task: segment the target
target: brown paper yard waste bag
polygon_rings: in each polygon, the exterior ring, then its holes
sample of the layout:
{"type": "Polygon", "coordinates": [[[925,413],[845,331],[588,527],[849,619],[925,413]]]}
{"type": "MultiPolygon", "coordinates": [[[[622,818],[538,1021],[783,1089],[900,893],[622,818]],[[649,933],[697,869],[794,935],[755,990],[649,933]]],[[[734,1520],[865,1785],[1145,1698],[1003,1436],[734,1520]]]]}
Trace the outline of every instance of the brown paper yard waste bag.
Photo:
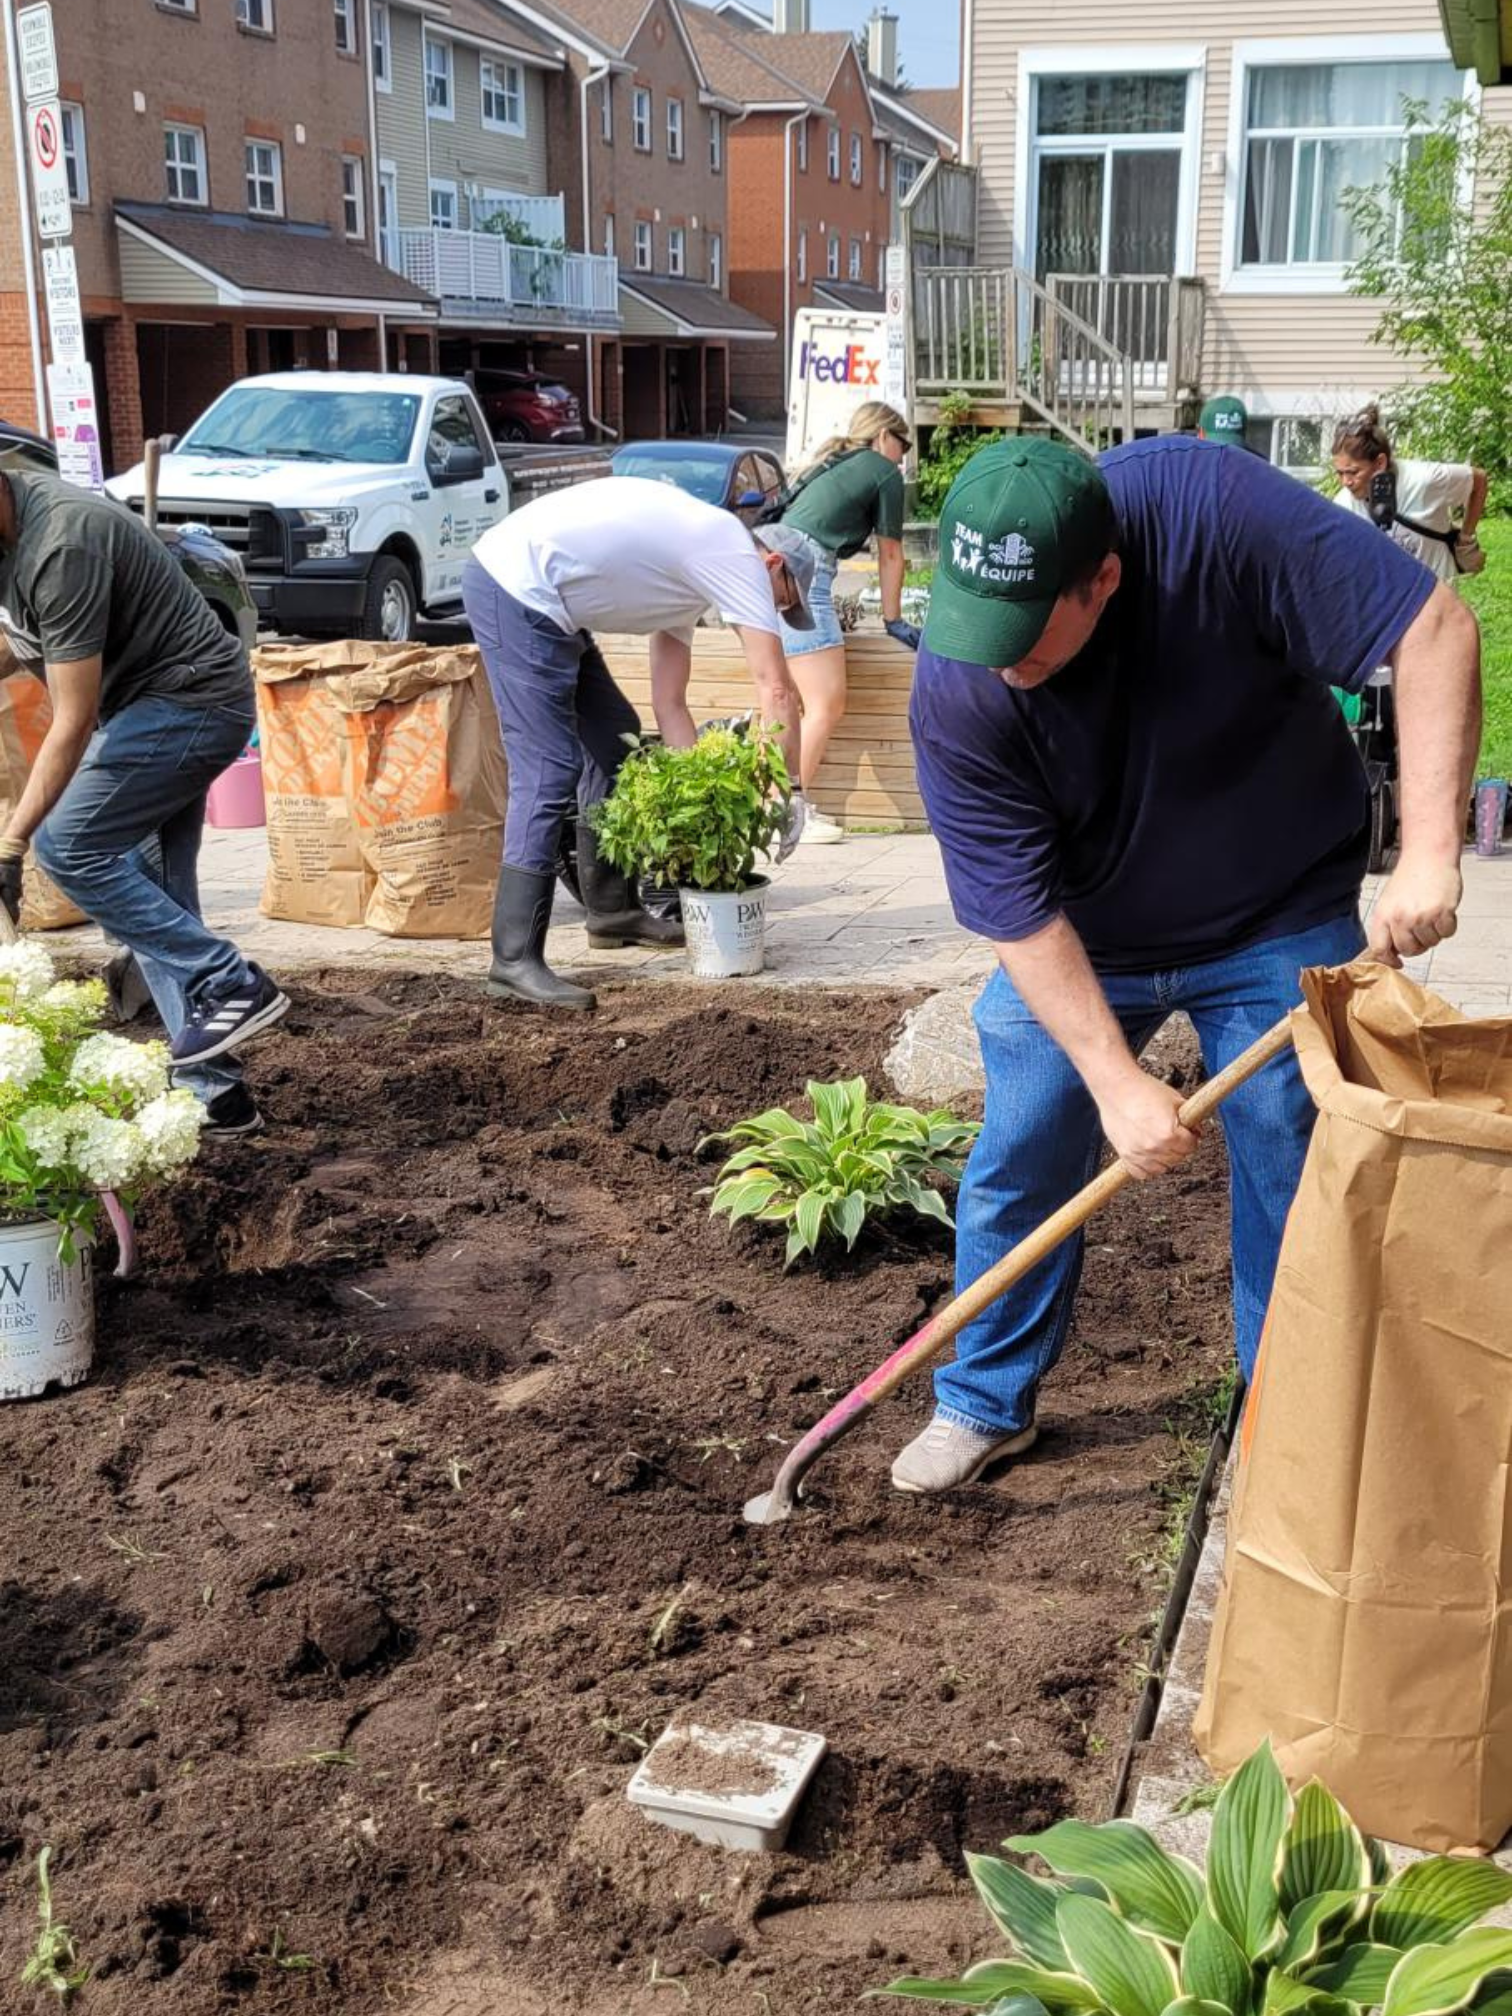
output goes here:
{"type": "MultiPolygon", "coordinates": [[[[7,820],[21,794],[53,717],[50,696],[44,681],[18,669],[9,648],[0,643],[0,826],[7,820]]],[[[20,926],[25,931],[43,931],[66,928],[87,922],[86,917],[37,866],[29,851],[24,866],[20,926]]]]}
{"type": "Polygon", "coordinates": [[[1214,1772],[1229,1773],[1268,1735],[1293,1786],[1317,1776],[1369,1833],[1431,1851],[1495,1848],[1512,1824],[1512,1018],[1469,1020],[1396,972],[1365,964],[1303,975],[1304,1006],[1292,1018],[1298,1059],[1319,1116],[1284,1241],[1241,1441],[1224,1576],[1194,1736],[1214,1772]]]}
{"type": "Polygon", "coordinates": [[[476,648],[443,649],[346,641],[314,646],[269,646],[254,652],[270,860],[262,902],[264,914],[293,921],[370,927],[396,937],[487,936],[502,846],[507,774],[494,709],[476,648]]]}

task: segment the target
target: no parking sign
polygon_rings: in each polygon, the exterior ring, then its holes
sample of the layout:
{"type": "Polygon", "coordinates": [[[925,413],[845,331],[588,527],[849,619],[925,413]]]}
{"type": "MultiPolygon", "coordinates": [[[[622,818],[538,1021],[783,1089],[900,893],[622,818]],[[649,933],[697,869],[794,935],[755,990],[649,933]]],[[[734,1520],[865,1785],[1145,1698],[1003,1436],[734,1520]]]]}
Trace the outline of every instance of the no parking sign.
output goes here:
{"type": "Polygon", "coordinates": [[[26,117],[34,196],[39,233],[44,239],[71,236],[72,220],[66,165],[63,149],[61,113],[57,99],[50,99],[28,107],[26,117]]]}

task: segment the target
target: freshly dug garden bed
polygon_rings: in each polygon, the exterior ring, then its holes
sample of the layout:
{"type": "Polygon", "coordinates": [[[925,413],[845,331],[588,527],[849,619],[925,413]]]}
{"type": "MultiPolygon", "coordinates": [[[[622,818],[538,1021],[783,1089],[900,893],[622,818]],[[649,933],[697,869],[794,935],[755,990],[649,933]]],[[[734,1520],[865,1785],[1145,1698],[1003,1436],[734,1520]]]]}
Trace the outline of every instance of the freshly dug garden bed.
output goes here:
{"type": "Polygon", "coordinates": [[[29,2007],[16,1979],[34,1933],[33,1857],[53,1843],[55,1904],[91,1969],[80,2016],[207,2016],[221,2008],[469,2016],[662,2012],[794,2016],[842,2007],[904,1967],[948,1972],[993,1944],[961,1881],[961,1850],[1106,1805],[1156,1598],[1151,1571],[1184,1420],[1221,1370],[1228,1343],[1224,1174],[1216,1141],[1187,1174],[1130,1192],[1094,1224],[1075,1340],[1042,1398],[1043,1443],[1031,1459],[942,1503],[895,1498],[886,1466],[928,1408],[928,1386],[892,1402],[813,1473],[811,1498],[787,1525],[750,1529],[740,1515],[789,1442],[950,1292],[950,1235],[936,1229],[867,1232],[853,1254],[781,1274],[781,1234],[708,1220],[701,1136],[825,1078],[880,1070],[902,997],[613,987],[592,1019],[552,1023],[428,974],[339,971],[302,990],[284,1031],[252,1054],[269,1134],[213,1155],[143,1214],[141,1279],[103,1286],[97,1375],[77,1392],[4,1409],[0,1514],[0,2007],[29,2007]],[[823,1732],[831,1746],[781,1857],[738,1857],[653,1827],[623,1800],[630,1772],[676,1710],[749,1718],[823,1732]]]}

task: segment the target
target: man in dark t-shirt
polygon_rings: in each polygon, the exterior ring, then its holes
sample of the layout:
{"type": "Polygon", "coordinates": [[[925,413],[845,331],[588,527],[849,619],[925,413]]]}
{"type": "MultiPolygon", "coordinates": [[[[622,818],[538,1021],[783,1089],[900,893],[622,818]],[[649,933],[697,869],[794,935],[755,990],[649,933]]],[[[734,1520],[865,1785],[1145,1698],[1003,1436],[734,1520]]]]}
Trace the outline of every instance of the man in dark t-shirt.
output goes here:
{"type": "MultiPolygon", "coordinates": [[[[941,512],[939,560],[910,711],[918,774],[958,922],[993,942],[1000,964],[975,1009],[987,1077],[986,1120],[959,1193],[956,1288],[964,1289],[1092,1176],[1104,1137],[1141,1179],[1175,1168],[1197,1145],[1176,1119],[1181,1095],[1140,1070],[1135,1054],[1174,1009],[1187,1010],[1215,1073],[1296,1003],[1302,967],[1346,962],[1365,946],[1357,911],[1368,837],[1366,779],[1329,686],[1357,690],[1384,660],[1394,665],[1402,786],[1401,859],[1370,914],[1370,953],[1395,965],[1455,931],[1465,810],[1480,733],[1479,634],[1473,616],[1421,564],[1259,459],[1174,435],[1110,451],[1096,464],[1048,441],[1012,440],[981,451],[958,477],[941,512]]],[[[1072,1240],[962,1333],[955,1362],[936,1375],[937,1414],[893,1466],[897,1489],[925,1493],[963,1484],[1033,1441],[1036,1391],[1068,1332],[1081,1254],[1072,1240]]],[[[1236,1346],[1243,1371],[1252,1369],[1284,1224],[1312,1127],[1312,1109],[1289,1051],[1232,1095],[1221,1111],[1230,1160],[1236,1346]]]]}
{"type": "Polygon", "coordinates": [[[66,895],[133,954],[169,1034],[176,1078],[207,1104],[207,1131],[224,1135],[251,1133],[262,1123],[231,1052],[284,1015],[288,998],[233,943],[207,930],[199,910],[197,865],[208,786],[246,745],[256,720],[247,655],[159,541],[125,508],[47,475],[0,473],[0,630],[22,666],[47,680],[54,714],[29,779],[0,836],[0,901],[17,920],[26,847],[66,895]]]}

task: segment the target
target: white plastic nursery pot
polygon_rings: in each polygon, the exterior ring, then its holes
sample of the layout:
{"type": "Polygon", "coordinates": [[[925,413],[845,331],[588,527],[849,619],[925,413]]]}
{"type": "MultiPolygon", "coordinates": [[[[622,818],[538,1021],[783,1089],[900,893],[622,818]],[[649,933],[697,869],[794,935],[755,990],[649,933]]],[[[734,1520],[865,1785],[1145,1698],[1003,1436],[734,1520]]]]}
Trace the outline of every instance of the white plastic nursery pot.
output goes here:
{"type": "Polygon", "coordinates": [[[734,1721],[717,1728],[689,1720],[671,1723],[633,1775],[627,1797],[653,1820],[715,1844],[749,1852],[775,1853],[784,1845],[797,1805],[828,1747],[824,1736],[752,1721],[734,1721]]]}
{"type": "Polygon", "coordinates": [[[727,893],[680,888],[679,893],[689,962],[693,978],[718,979],[751,975],[761,972],[764,962],[765,905],[769,884],[766,877],[756,877],[745,890],[727,893]]]}
{"type": "Polygon", "coordinates": [[[90,1247],[79,1243],[72,1261],[64,1262],[59,1253],[59,1227],[51,1220],[37,1219],[0,1225],[0,1402],[40,1395],[51,1385],[70,1387],[83,1380],[91,1367],[94,1337],[94,1305],[90,1247]]]}

